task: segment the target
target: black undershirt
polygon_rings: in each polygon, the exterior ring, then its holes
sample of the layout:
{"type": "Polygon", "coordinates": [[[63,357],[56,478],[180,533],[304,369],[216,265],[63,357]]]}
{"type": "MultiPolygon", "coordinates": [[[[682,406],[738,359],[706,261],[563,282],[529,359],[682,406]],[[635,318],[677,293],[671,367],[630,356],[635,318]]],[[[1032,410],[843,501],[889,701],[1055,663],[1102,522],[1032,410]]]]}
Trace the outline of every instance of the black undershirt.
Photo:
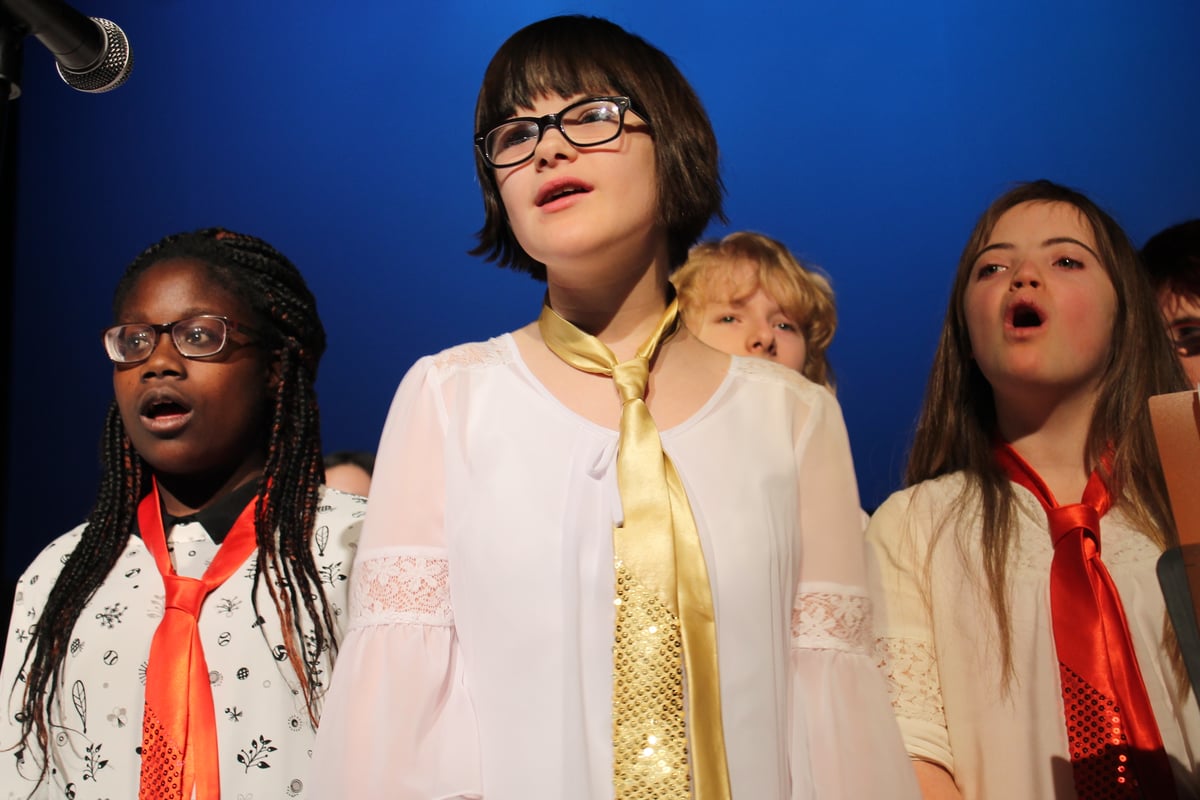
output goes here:
{"type": "Polygon", "coordinates": [[[205,508],[193,513],[181,516],[174,516],[160,509],[164,533],[177,525],[196,522],[202,526],[214,543],[220,545],[226,537],[242,512],[255,496],[258,480],[251,480],[205,508]]]}

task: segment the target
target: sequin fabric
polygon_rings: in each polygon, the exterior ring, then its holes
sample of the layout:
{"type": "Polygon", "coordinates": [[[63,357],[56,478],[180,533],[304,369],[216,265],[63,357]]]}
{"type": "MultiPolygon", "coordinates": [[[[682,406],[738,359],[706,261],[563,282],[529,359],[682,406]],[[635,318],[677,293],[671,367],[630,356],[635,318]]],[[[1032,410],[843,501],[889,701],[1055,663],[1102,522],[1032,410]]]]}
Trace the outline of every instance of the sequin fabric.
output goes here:
{"type": "Polygon", "coordinates": [[[612,377],[621,405],[617,458],[617,476],[623,520],[614,529],[615,572],[617,580],[617,609],[614,638],[614,792],[617,800],[689,797],[689,766],[693,768],[696,795],[703,800],[727,800],[731,796],[722,723],[715,620],[707,567],[685,488],[672,462],[663,450],[659,433],[645,402],[650,363],[659,345],[679,327],[678,302],[671,300],[653,332],[632,358],[621,362],[603,342],[572,325],[545,305],[538,324],[548,347],[573,368],[612,377]],[[696,762],[688,763],[688,750],[702,755],[696,762]],[[683,719],[685,704],[692,723],[689,729],[683,719]],[[685,663],[690,678],[683,698],[685,663]]]}
{"type": "Polygon", "coordinates": [[[655,594],[643,587],[618,560],[616,566],[617,593],[614,650],[614,698],[613,708],[614,784],[616,800],[659,800],[690,797],[690,784],[682,682],[682,646],[679,623],[655,594]]]}
{"type": "Polygon", "coordinates": [[[219,747],[212,689],[215,673],[208,669],[198,622],[206,598],[242,567],[256,548],[254,499],[244,507],[200,579],[177,575],[168,554],[156,480],[150,493],[138,504],[138,527],[148,551],[153,555],[165,592],[163,617],[151,640],[146,674],[145,713],[143,720],[143,772],[153,782],[141,785],[139,800],[180,797],[184,800],[217,800],[220,795],[219,747]],[[173,783],[177,784],[172,794],[159,794],[173,783]]]}
{"type": "Polygon", "coordinates": [[[996,458],[1012,480],[1035,495],[1045,508],[1054,550],[1050,574],[1051,619],[1059,658],[1065,721],[1077,796],[1083,800],[1132,797],[1169,798],[1176,794],[1171,767],[1138,662],[1119,592],[1101,558],[1100,520],[1114,503],[1104,477],[1111,469],[1112,453],[1105,453],[1089,477],[1080,503],[1059,504],[1041,477],[1009,444],[997,443],[996,458]]]}
{"type": "Polygon", "coordinates": [[[1142,797],[1131,772],[1129,746],[1122,724],[1121,712],[1115,703],[1091,686],[1078,674],[1060,662],[1060,668],[1069,745],[1077,795],[1082,800],[1122,800],[1142,797]]]}
{"type": "Polygon", "coordinates": [[[147,705],[144,716],[141,769],[141,785],[139,796],[140,800],[182,800],[181,790],[183,763],[182,754],[168,740],[161,722],[151,707],[147,705]]]}

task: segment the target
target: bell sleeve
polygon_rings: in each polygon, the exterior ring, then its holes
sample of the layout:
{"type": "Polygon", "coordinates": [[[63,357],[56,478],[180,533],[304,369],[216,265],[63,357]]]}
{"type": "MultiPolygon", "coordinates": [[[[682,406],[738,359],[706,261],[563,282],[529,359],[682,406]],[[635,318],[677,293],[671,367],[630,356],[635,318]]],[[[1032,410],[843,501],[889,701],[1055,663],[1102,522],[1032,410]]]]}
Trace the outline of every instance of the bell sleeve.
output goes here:
{"type": "Polygon", "coordinates": [[[314,748],[314,797],[353,797],[368,800],[463,800],[482,797],[477,725],[462,666],[449,587],[450,563],[445,539],[444,516],[446,490],[443,470],[447,406],[437,368],[430,357],[415,363],[397,391],[381,436],[363,533],[352,577],[348,631],[339,653],[314,748]]]}
{"type": "Polygon", "coordinates": [[[800,567],[791,620],[791,649],[792,685],[790,715],[793,798],[858,797],[919,798],[919,793],[911,765],[904,751],[883,678],[872,655],[871,602],[867,594],[863,528],[850,447],[840,408],[831,394],[822,390],[808,409],[807,417],[795,421],[799,511],[800,567]]]}

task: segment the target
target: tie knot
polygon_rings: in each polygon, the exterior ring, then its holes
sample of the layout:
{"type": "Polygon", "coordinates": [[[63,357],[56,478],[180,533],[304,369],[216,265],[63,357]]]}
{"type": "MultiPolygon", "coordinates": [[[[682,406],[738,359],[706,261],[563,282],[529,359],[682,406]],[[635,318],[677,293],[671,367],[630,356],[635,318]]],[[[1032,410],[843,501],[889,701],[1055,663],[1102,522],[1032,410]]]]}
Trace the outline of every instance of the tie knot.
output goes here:
{"type": "Polygon", "coordinates": [[[209,587],[203,582],[196,579],[174,575],[164,576],[164,584],[166,592],[165,603],[165,608],[178,610],[198,619],[203,602],[209,591],[209,587]]]}
{"type": "Polygon", "coordinates": [[[647,359],[639,356],[614,366],[612,372],[614,382],[623,405],[635,399],[644,399],[649,372],[647,359]]]}
{"type": "Polygon", "coordinates": [[[1100,515],[1095,507],[1084,502],[1047,509],[1047,515],[1053,541],[1056,546],[1065,534],[1078,529],[1082,529],[1086,538],[1091,538],[1098,546],[1099,538],[1100,515]]]}

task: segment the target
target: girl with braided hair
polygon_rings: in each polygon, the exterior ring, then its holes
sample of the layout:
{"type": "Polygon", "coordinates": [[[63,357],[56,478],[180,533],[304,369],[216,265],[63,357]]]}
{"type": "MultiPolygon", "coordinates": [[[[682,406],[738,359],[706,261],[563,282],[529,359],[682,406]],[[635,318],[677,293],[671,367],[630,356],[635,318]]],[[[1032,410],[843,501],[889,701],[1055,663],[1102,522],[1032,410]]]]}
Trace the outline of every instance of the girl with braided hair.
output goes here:
{"type": "Polygon", "coordinates": [[[15,798],[185,798],[304,796],[315,729],[341,634],[339,622],[365,500],[325,488],[314,382],[326,341],[314,299],[294,265],[273,247],[255,238],[214,228],[166,237],[135,258],[115,290],[114,325],[104,332],[104,345],[114,365],[114,401],[108,413],[102,445],[104,471],[95,506],[86,523],[53,542],[37,558],[19,581],[0,683],[4,707],[0,717],[0,796],[15,798]]]}

